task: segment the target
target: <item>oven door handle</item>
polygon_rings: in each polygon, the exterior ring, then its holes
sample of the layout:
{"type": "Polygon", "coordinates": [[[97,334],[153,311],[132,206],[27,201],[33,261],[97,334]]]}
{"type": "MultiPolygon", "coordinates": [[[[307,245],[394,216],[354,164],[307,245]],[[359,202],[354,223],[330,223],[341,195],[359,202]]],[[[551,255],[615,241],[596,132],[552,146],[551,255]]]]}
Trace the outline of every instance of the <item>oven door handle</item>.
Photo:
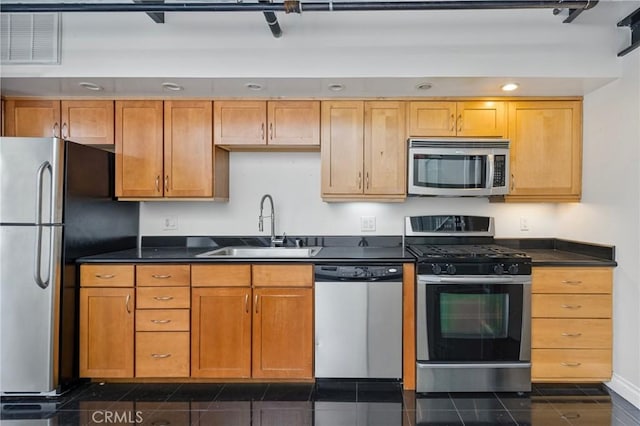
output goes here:
{"type": "Polygon", "coordinates": [[[527,282],[521,277],[516,277],[508,276],[504,277],[486,276],[472,276],[456,277],[426,276],[418,276],[418,283],[423,284],[526,284],[527,282]]]}

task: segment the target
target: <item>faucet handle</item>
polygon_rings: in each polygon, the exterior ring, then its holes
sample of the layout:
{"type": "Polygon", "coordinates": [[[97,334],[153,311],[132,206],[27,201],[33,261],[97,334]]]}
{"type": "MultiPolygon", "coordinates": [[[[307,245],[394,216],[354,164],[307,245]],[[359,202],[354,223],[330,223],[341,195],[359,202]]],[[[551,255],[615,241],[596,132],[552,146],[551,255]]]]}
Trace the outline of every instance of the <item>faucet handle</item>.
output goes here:
{"type": "Polygon", "coordinates": [[[280,247],[284,245],[286,241],[286,233],[283,233],[282,237],[279,238],[275,236],[273,237],[272,238],[272,246],[276,247],[280,247]]]}

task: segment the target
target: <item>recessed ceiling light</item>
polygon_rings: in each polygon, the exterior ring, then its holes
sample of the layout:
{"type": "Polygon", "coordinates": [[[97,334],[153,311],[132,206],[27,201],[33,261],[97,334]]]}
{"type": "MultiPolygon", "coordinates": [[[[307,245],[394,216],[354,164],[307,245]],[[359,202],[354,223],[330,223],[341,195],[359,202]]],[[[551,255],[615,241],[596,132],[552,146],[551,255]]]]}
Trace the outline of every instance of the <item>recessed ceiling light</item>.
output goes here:
{"type": "Polygon", "coordinates": [[[85,89],[93,91],[102,91],[103,89],[103,87],[91,82],[81,82],[77,84],[79,85],[79,86],[85,89]]]}
{"type": "Polygon", "coordinates": [[[427,82],[423,82],[416,85],[416,89],[421,90],[428,90],[432,88],[433,86],[432,84],[427,82]]]}
{"type": "Polygon", "coordinates": [[[255,91],[259,91],[263,89],[263,87],[261,84],[255,83],[246,83],[245,86],[247,88],[250,90],[255,91]]]}
{"type": "Polygon", "coordinates": [[[344,90],[345,86],[342,84],[337,83],[333,83],[328,85],[328,89],[332,91],[337,92],[344,90]]]}
{"type": "Polygon", "coordinates": [[[175,83],[169,82],[164,82],[160,85],[164,88],[163,89],[170,91],[181,91],[185,89],[181,86],[175,83]]]}
{"type": "Polygon", "coordinates": [[[504,91],[513,91],[519,88],[519,84],[515,83],[508,83],[501,86],[501,89],[504,91]]]}

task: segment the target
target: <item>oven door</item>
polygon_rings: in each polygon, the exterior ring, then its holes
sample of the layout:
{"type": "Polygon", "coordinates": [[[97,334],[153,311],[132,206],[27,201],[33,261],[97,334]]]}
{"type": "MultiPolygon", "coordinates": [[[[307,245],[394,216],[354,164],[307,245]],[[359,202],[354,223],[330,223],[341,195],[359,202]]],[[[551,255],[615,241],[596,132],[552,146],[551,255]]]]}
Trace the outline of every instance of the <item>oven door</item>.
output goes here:
{"type": "Polygon", "coordinates": [[[425,275],[418,277],[417,331],[418,361],[439,362],[496,362],[530,361],[530,305],[531,301],[530,276],[458,276],[446,277],[425,275]]]}

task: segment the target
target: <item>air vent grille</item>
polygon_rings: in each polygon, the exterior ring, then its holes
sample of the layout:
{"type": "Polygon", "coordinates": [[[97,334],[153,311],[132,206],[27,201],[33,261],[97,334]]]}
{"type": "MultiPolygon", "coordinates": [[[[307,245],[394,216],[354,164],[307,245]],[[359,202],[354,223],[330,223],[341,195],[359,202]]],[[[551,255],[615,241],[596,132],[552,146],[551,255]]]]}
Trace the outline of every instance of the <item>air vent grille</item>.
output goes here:
{"type": "Polygon", "coordinates": [[[0,17],[0,59],[3,64],[60,64],[60,13],[35,13],[31,14],[21,13],[8,14],[2,13],[0,17]]]}

